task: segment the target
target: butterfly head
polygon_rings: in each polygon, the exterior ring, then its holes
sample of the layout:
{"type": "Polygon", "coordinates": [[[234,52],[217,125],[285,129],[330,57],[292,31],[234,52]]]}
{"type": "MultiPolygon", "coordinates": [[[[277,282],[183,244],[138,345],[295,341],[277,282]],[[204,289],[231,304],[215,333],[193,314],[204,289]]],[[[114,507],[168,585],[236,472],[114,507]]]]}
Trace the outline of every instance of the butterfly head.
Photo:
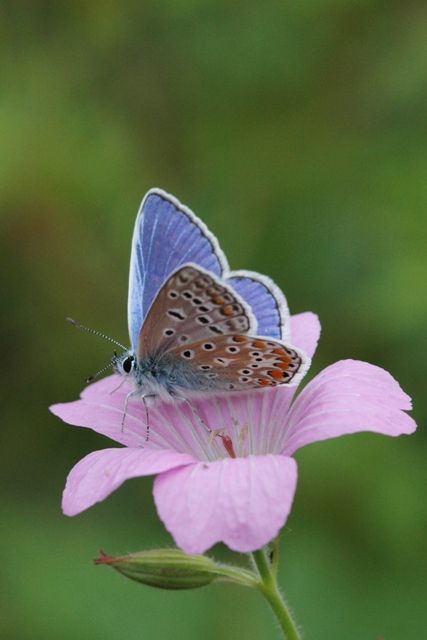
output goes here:
{"type": "Polygon", "coordinates": [[[118,355],[115,351],[111,361],[114,371],[123,376],[126,377],[134,375],[135,370],[137,365],[135,354],[131,350],[127,350],[122,353],[118,355]]]}
{"type": "Polygon", "coordinates": [[[141,359],[137,357],[134,351],[130,350],[126,350],[120,354],[114,353],[111,363],[114,371],[125,379],[131,381],[134,387],[134,395],[157,397],[161,398],[170,403],[175,397],[175,381],[174,364],[167,359],[163,359],[153,355],[141,359]]]}

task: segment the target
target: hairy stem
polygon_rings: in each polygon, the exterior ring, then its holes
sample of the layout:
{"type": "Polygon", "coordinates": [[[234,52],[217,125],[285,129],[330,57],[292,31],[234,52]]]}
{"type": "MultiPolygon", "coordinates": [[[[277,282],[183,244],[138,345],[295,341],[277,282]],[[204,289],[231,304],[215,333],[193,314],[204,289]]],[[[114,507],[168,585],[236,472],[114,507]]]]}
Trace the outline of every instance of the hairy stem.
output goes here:
{"type": "Polygon", "coordinates": [[[288,640],[301,640],[301,637],[297,629],[296,624],[279,590],[275,573],[277,567],[272,567],[269,561],[268,554],[265,549],[261,549],[252,553],[253,562],[257,569],[260,577],[258,587],[270,605],[277,619],[284,636],[288,640]]]}

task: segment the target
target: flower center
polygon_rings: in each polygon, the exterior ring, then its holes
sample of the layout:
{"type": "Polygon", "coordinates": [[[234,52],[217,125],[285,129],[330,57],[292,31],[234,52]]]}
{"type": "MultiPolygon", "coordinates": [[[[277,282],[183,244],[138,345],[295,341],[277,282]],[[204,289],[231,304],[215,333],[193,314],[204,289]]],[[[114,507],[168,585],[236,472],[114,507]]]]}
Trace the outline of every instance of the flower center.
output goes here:
{"type": "MultiPolygon", "coordinates": [[[[273,419],[272,412],[275,394],[262,394],[252,397],[251,395],[236,399],[218,397],[174,403],[156,402],[149,409],[150,428],[148,444],[146,440],[145,415],[138,414],[138,431],[144,438],[143,446],[173,450],[182,453],[187,453],[202,461],[213,461],[227,458],[237,458],[278,452],[282,450],[281,440],[283,435],[280,421],[273,419]]],[[[128,418],[125,425],[130,426],[131,422],[128,418]]]]}

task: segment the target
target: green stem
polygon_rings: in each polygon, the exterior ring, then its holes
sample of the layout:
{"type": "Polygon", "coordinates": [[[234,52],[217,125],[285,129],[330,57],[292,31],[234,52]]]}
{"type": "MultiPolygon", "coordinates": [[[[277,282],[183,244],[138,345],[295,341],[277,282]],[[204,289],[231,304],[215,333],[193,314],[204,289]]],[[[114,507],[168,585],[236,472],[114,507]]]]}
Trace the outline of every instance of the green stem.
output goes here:
{"type": "Polygon", "coordinates": [[[277,575],[279,562],[280,542],[280,532],[273,540],[271,543],[271,571],[276,581],[277,579],[277,575]]]}
{"type": "Polygon", "coordinates": [[[254,588],[259,588],[259,580],[256,574],[251,571],[242,568],[220,563],[216,563],[216,571],[220,579],[228,580],[245,587],[254,588]]]}
{"type": "Polygon", "coordinates": [[[259,589],[267,600],[276,616],[285,638],[288,640],[302,640],[298,632],[296,625],[286,604],[279,590],[274,572],[272,569],[265,549],[261,549],[252,553],[253,561],[258,570],[261,579],[258,585],[259,589]]]}

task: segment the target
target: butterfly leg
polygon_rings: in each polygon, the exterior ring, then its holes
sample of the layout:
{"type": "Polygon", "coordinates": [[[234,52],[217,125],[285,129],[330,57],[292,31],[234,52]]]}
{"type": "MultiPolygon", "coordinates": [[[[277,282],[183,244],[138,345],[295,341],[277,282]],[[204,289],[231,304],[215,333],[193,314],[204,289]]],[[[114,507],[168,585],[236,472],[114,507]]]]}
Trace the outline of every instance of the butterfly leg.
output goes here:
{"type": "Polygon", "coordinates": [[[132,391],[126,395],[124,408],[121,423],[121,432],[123,433],[124,430],[125,420],[127,409],[129,398],[135,393],[132,391]]]}
{"type": "Polygon", "coordinates": [[[142,395],[142,399],[144,406],[146,414],[146,434],[145,441],[147,442],[149,439],[150,426],[149,421],[149,415],[147,399],[154,398],[157,396],[153,394],[142,395]]]}
{"type": "Polygon", "coordinates": [[[123,379],[118,386],[117,386],[109,392],[110,394],[110,395],[114,393],[120,389],[124,383],[125,381],[125,379],[123,379]]]}
{"type": "Polygon", "coordinates": [[[136,396],[140,394],[138,390],[133,390],[126,395],[124,409],[121,424],[121,432],[124,432],[125,420],[127,412],[128,403],[130,399],[131,398],[136,396]]]}
{"type": "Polygon", "coordinates": [[[203,419],[200,414],[192,403],[188,398],[182,397],[181,396],[180,400],[184,401],[190,408],[192,412],[195,417],[206,430],[211,436],[212,434],[212,430],[203,419]]]}

